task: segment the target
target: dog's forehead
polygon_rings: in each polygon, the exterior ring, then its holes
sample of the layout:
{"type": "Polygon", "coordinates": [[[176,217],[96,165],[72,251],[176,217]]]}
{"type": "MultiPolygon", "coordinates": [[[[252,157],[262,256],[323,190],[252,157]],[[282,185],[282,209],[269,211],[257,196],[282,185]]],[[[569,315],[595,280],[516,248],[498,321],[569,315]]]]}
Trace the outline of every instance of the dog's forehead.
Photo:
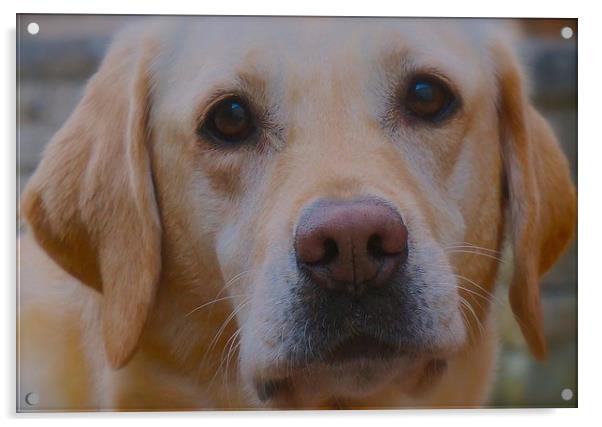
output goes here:
{"type": "Polygon", "coordinates": [[[262,47],[274,53],[296,56],[313,52],[318,53],[335,53],[362,42],[363,47],[376,47],[394,42],[410,45],[440,46],[455,50],[460,42],[464,46],[478,43],[495,21],[471,20],[384,18],[318,18],[212,17],[210,18],[193,18],[183,21],[173,33],[172,41],[188,52],[204,53],[222,49],[235,54],[256,47],[262,47]]]}
{"type": "Polygon", "coordinates": [[[418,68],[437,69],[456,81],[459,86],[469,89],[478,85],[486,54],[485,29],[491,27],[478,20],[364,18],[295,18],[208,17],[186,19],[171,27],[164,40],[162,54],[155,65],[157,95],[179,118],[190,117],[191,110],[213,91],[226,88],[243,74],[257,77],[271,87],[272,91],[313,90],[318,95],[326,94],[318,83],[328,81],[334,75],[341,76],[349,84],[362,83],[380,74],[392,63],[408,61],[418,68]]]}

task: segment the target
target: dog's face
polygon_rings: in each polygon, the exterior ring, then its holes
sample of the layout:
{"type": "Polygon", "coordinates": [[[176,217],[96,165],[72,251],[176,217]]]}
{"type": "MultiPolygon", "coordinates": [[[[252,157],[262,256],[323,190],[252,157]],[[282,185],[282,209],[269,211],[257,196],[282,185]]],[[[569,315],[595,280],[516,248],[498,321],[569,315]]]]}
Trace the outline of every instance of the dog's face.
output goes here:
{"type": "Polygon", "coordinates": [[[91,199],[66,200],[45,180],[34,180],[25,209],[41,244],[68,272],[105,292],[105,338],[109,357],[115,366],[125,362],[133,350],[159,286],[178,287],[176,278],[202,295],[223,298],[232,308],[226,321],[236,322],[241,378],[258,399],[271,405],[314,405],[330,399],[359,399],[392,384],[410,394],[421,391],[445,371],[446,361],[471,340],[485,316],[503,237],[506,207],[512,220],[511,236],[520,257],[511,300],[535,355],[544,354],[537,294],[537,278],[556,258],[571,234],[574,211],[573,194],[565,162],[546,126],[526,102],[520,74],[508,49],[478,22],[345,19],[215,19],[169,23],[134,36],[126,34],[108,57],[72,120],[46,157],[67,157],[89,166],[66,193],[102,192],[114,210],[85,206],[91,199]],[[100,137],[81,121],[93,114],[119,114],[124,130],[100,137]],[[83,132],[94,133],[93,139],[112,140],[77,156],[65,153],[83,132]],[[125,294],[141,303],[126,315],[118,304],[125,294]],[[543,177],[535,172],[536,164],[557,169],[553,177],[543,177]],[[62,233],[52,222],[70,220],[71,231],[62,233]],[[105,226],[87,224],[94,215],[103,215],[105,226]],[[132,283],[114,283],[113,275],[131,278],[132,283]],[[111,178],[101,177],[109,169],[121,169],[111,178]],[[64,248],[75,239],[79,253],[64,248]],[[110,84],[117,86],[113,92],[100,94],[110,84]],[[121,225],[114,225],[111,215],[120,216],[121,225]],[[104,172],[93,174],[90,164],[104,172]],[[553,198],[548,189],[559,191],[553,198]]]}

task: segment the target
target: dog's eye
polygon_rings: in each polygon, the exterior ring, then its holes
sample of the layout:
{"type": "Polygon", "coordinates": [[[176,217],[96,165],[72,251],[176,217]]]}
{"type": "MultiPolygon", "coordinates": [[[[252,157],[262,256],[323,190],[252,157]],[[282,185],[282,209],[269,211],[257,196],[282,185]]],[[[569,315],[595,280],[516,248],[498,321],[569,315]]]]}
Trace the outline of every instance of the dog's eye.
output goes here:
{"type": "Polygon", "coordinates": [[[431,77],[416,78],[409,86],[405,101],[405,107],[410,114],[421,119],[429,121],[438,121],[448,116],[453,110],[456,103],[456,100],[452,92],[447,85],[438,79],[431,77]]]}
{"type": "Polygon", "coordinates": [[[204,127],[214,136],[223,141],[230,143],[236,143],[244,141],[252,134],[255,128],[252,115],[249,108],[242,99],[235,97],[230,97],[219,102],[209,111],[204,127]]]}

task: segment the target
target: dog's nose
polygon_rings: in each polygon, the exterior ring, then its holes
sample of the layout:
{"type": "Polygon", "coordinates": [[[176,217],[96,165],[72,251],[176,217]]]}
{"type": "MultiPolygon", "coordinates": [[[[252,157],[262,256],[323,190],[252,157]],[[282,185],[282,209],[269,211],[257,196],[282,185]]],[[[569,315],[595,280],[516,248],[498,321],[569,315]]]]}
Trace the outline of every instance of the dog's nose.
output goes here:
{"type": "Polygon", "coordinates": [[[314,282],[328,289],[360,295],[369,287],[377,287],[386,284],[407,257],[408,249],[407,245],[408,233],[400,215],[383,201],[379,199],[361,199],[349,201],[318,200],[302,214],[296,229],[295,242],[296,257],[300,268],[308,274],[314,282]]]}

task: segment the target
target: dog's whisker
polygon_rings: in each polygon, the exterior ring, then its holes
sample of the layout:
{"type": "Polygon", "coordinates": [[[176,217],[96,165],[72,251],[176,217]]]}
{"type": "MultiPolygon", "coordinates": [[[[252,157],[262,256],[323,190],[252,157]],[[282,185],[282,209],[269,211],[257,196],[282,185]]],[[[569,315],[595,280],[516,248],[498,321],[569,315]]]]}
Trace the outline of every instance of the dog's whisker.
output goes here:
{"type": "Polygon", "coordinates": [[[255,269],[249,269],[241,272],[237,274],[228,280],[223,286],[216,296],[216,298],[218,297],[229,288],[232,286],[244,277],[255,272],[257,270],[255,269]]]}
{"type": "Polygon", "coordinates": [[[230,337],[224,346],[224,348],[222,351],[220,364],[213,377],[211,381],[213,381],[220,372],[222,372],[222,382],[226,390],[226,396],[229,403],[230,403],[230,397],[231,392],[230,388],[229,367],[230,369],[229,363],[234,344],[239,344],[240,340],[237,341],[238,338],[242,329],[243,328],[238,328],[230,337]],[[224,357],[224,352],[228,349],[225,360],[224,357]]]}
{"type": "Polygon", "coordinates": [[[229,343],[236,337],[236,335],[240,328],[233,332],[233,333],[228,339],[223,347],[221,352],[220,355],[220,362],[217,369],[216,370],[209,383],[209,385],[211,385],[218,375],[222,374],[223,378],[223,374],[222,367],[225,353],[229,343]]]}
{"type": "Polygon", "coordinates": [[[458,307],[460,315],[461,315],[464,327],[468,332],[470,341],[474,342],[475,341],[474,332],[470,326],[470,322],[467,317],[466,314],[462,308],[463,307],[458,307]]]}
{"type": "MultiPolygon", "coordinates": [[[[455,274],[456,277],[460,279],[465,280],[469,282],[490,296],[492,302],[499,304],[502,308],[509,308],[509,303],[505,300],[500,299],[494,294],[488,291],[477,283],[463,276],[455,274]]],[[[513,316],[516,322],[522,327],[524,327],[524,323],[518,316],[514,315],[513,316]]]]}
{"type": "Polygon", "coordinates": [[[208,347],[208,351],[210,351],[219,339],[223,332],[227,326],[244,307],[247,303],[251,302],[249,298],[238,305],[235,310],[233,310],[230,314],[224,321],[218,330],[215,336],[210,343],[208,347]]]}
{"type": "Polygon", "coordinates": [[[211,352],[217,343],[227,326],[230,322],[251,300],[247,299],[240,303],[224,321],[213,338],[209,344],[205,353],[205,356],[202,363],[204,363],[211,352]]]}
{"type": "Polygon", "coordinates": [[[467,301],[464,298],[460,297],[460,301],[461,305],[467,308],[474,318],[477,326],[479,330],[481,337],[485,336],[486,334],[485,330],[479,318],[471,304],[467,301]]]}
{"type": "Polygon", "coordinates": [[[463,249],[461,248],[473,249],[492,253],[493,254],[501,255],[502,253],[501,251],[489,248],[483,247],[466,242],[459,242],[444,247],[444,249],[463,249]]]}
{"type": "MultiPolygon", "coordinates": [[[[490,296],[489,296],[482,293],[477,290],[467,288],[460,285],[456,285],[458,289],[463,291],[480,298],[482,300],[489,304],[494,304],[499,302],[490,296]]],[[[483,305],[477,300],[474,301],[479,305],[480,308],[483,308],[483,305]]]]}
{"type": "Polygon", "coordinates": [[[214,299],[217,299],[232,286],[237,283],[246,276],[257,270],[253,269],[249,269],[241,272],[237,274],[227,281],[222,287],[219,292],[215,295],[214,299]]]}
{"type": "MultiPolygon", "coordinates": [[[[237,338],[231,352],[232,354],[232,360],[236,357],[235,354],[239,351],[241,344],[241,340],[237,338]]],[[[230,399],[230,395],[231,383],[229,379],[228,378],[227,387],[226,385],[228,400],[230,399]]],[[[229,372],[230,356],[229,357],[228,355],[226,368],[227,372],[229,372]]],[[[236,381],[238,381],[239,375],[238,376],[238,371],[236,371],[236,381]]]]}
{"type": "Polygon", "coordinates": [[[507,306],[506,302],[498,298],[497,296],[486,289],[473,280],[464,276],[458,274],[454,274],[455,277],[461,280],[463,280],[471,284],[483,292],[493,301],[503,307],[507,306]]]}
{"type": "Polygon", "coordinates": [[[474,301],[478,306],[480,310],[483,310],[487,308],[483,306],[485,305],[477,299],[476,298],[472,298],[472,294],[479,297],[486,301],[487,303],[491,303],[492,302],[490,299],[476,291],[466,288],[459,286],[458,285],[458,289],[462,290],[469,293],[470,295],[470,299],[474,301]]]}
{"type": "Polygon", "coordinates": [[[242,279],[246,275],[251,273],[255,270],[249,269],[237,274],[230,279],[222,288],[216,295],[214,299],[195,308],[185,315],[187,317],[199,310],[208,306],[214,304],[218,302],[244,296],[242,295],[234,295],[222,297],[220,299],[220,295],[224,293],[228,288],[235,284],[238,280],[242,279]]]}
{"type": "Polygon", "coordinates": [[[243,295],[230,295],[232,296],[227,296],[215,299],[201,305],[195,308],[185,315],[187,317],[196,312],[206,307],[219,302],[227,300],[236,298],[243,297],[243,295]]]}
{"type": "MultiPolygon", "coordinates": [[[[474,334],[477,332],[484,337],[485,331],[477,315],[469,301],[468,301],[460,295],[457,295],[460,306],[458,307],[458,311],[462,318],[462,322],[469,335],[469,339],[473,342],[478,341],[474,334]],[[474,331],[471,325],[471,321],[467,316],[463,307],[465,307],[473,316],[479,329],[478,331],[474,331]]],[[[456,285],[457,288],[466,291],[471,294],[475,294],[490,302],[486,296],[480,294],[475,291],[465,288],[459,285],[456,285]]],[[[439,289],[449,289],[448,283],[435,283],[430,286],[439,289]]],[[[456,346],[460,343],[452,332],[449,326],[445,325],[452,338],[456,346]]],[[[483,306],[475,299],[476,304],[477,304],[482,311],[483,306]]]]}
{"type": "Polygon", "coordinates": [[[447,253],[451,254],[458,253],[462,253],[487,257],[495,260],[503,264],[506,262],[501,258],[488,253],[484,253],[476,251],[465,249],[453,249],[451,250],[446,250],[447,253]]]}

